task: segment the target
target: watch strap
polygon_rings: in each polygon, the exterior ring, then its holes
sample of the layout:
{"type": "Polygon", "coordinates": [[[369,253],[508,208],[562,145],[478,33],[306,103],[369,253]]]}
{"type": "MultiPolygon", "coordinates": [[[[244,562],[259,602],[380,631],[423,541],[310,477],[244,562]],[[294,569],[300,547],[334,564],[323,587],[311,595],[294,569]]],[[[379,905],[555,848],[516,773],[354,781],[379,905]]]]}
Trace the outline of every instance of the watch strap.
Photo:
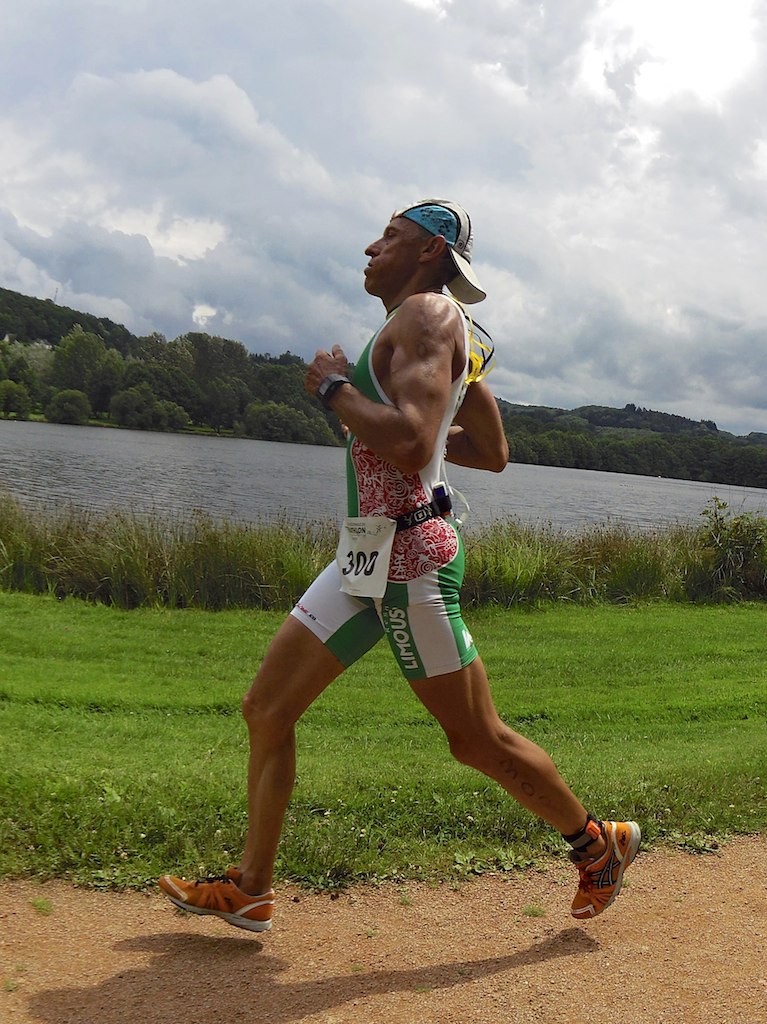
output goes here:
{"type": "Polygon", "coordinates": [[[331,373],[326,376],[321,382],[317,390],[317,395],[325,406],[330,409],[329,402],[333,394],[344,384],[352,384],[351,380],[343,374],[331,373]]]}

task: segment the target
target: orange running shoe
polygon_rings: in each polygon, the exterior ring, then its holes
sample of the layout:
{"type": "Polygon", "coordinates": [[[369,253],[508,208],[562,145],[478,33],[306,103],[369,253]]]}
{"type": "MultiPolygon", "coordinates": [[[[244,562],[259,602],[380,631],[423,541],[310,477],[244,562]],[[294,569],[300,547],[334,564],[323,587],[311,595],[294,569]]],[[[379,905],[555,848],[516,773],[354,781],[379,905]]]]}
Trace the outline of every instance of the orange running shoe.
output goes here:
{"type": "Polygon", "coordinates": [[[606,821],[602,823],[607,850],[597,858],[580,861],[574,860],[580,875],[579,887],[572,904],[571,913],[574,918],[584,919],[596,916],[612,904],[621,890],[624,873],[636,857],[641,839],[641,830],[635,822],[620,822],[606,821]]]}
{"type": "Polygon", "coordinates": [[[201,915],[215,915],[235,926],[254,931],[264,931],[271,928],[274,903],[274,890],[255,896],[241,891],[237,885],[242,873],[237,869],[231,867],[225,875],[210,877],[191,882],[169,875],[162,876],[158,882],[161,889],[179,909],[201,915]]]}

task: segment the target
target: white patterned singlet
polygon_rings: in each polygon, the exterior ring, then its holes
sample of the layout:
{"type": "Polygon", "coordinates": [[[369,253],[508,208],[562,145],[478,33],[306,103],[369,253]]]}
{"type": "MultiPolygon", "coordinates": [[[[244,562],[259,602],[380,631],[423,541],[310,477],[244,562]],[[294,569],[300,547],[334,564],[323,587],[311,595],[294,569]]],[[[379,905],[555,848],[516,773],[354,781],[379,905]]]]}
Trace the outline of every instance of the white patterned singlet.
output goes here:
{"type": "MultiPolygon", "coordinates": [[[[432,501],[434,485],[440,481],[446,482],[444,452],[449,428],[465,394],[469,347],[468,330],[464,327],[465,364],[461,373],[451,386],[451,392],[429,463],[418,473],[405,474],[387,462],[351,434],[347,444],[347,473],[348,515],[353,516],[385,515],[393,519],[432,501]]],[[[459,543],[455,527],[439,516],[412,528],[398,532],[395,536],[388,577],[391,582],[410,582],[447,564],[457,555],[459,543]]],[[[354,373],[353,383],[366,397],[383,404],[392,404],[376,377],[373,367],[372,353],[378,337],[395,312],[373,336],[361,356],[354,373]]],[[[445,296],[445,301],[454,302],[451,298],[445,296]]]]}

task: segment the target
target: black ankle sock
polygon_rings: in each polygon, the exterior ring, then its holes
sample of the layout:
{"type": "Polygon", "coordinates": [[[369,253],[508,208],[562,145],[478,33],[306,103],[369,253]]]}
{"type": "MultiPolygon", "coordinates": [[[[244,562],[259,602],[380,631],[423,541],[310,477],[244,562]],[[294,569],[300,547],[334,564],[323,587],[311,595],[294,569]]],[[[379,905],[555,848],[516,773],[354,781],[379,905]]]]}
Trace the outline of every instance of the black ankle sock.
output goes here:
{"type": "Polygon", "coordinates": [[[583,828],[578,832],[571,835],[563,835],[564,839],[572,848],[575,853],[579,855],[583,855],[591,844],[596,840],[602,836],[603,831],[602,822],[589,813],[586,822],[583,828]]]}

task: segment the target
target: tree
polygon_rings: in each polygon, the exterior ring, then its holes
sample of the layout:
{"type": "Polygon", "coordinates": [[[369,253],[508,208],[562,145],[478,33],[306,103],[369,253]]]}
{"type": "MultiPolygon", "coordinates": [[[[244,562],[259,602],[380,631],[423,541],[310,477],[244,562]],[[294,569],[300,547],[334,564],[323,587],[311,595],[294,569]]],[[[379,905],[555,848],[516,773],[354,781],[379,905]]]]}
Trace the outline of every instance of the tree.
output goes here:
{"type": "Polygon", "coordinates": [[[92,411],[87,396],[82,391],[75,389],[65,389],[55,393],[45,409],[45,418],[51,422],[79,425],[87,422],[92,416],[92,411]]]}
{"type": "Polygon", "coordinates": [[[183,368],[175,367],[165,359],[149,359],[145,361],[136,360],[127,363],[123,377],[121,391],[147,383],[158,400],[171,402],[183,408],[191,419],[197,422],[205,422],[203,397],[198,386],[183,368]]]}
{"type": "Polygon", "coordinates": [[[238,377],[223,378],[219,377],[212,380],[204,390],[204,400],[205,418],[217,431],[221,429],[231,429],[236,421],[242,417],[246,406],[252,396],[246,384],[238,377]]]}
{"type": "Polygon", "coordinates": [[[85,331],[78,326],[62,338],[55,352],[52,373],[52,382],[57,389],[80,390],[87,395],[95,367],[99,365],[105,354],[106,350],[103,340],[94,334],[85,331]]]}
{"type": "Polygon", "coordinates": [[[100,337],[77,326],[65,336],[55,350],[51,377],[53,386],[57,389],[72,389],[79,390],[86,394],[93,409],[99,412],[106,412],[122,377],[124,362],[121,355],[116,350],[108,350],[100,337]]]}
{"type": "Polygon", "coordinates": [[[165,422],[165,426],[163,429],[174,431],[182,430],[189,427],[191,421],[186,409],[174,402],[161,399],[158,403],[160,416],[164,418],[165,422]]]}
{"type": "Polygon", "coordinates": [[[0,413],[5,419],[14,414],[17,419],[27,419],[31,408],[31,400],[29,392],[25,385],[9,379],[0,381],[0,413]]]}
{"type": "Polygon", "coordinates": [[[110,404],[110,416],[118,425],[132,429],[164,429],[167,425],[167,412],[163,410],[154,394],[145,382],[136,386],[121,391],[114,395],[110,404]]]}
{"type": "Polygon", "coordinates": [[[120,389],[125,370],[125,363],[123,358],[116,349],[108,349],[93,371],[88,393],[94,412],[104,414],[109,412],[112,397],[120,389]]]}
{"type": "Polygon", "coordinates": [[[329,445],[337,445],[339,442],[318,410],[315,419],[283,403],[268,402],[262,403],[254,402],[247,406],[244,416],[245,429],[248,435],[257,439],[275,441],[329,445]]]}
{"type": "Polygon", "coordinates": [[[10,345],[10,354],[22,356],[26,367],[23,372],[27,375],[25,379],[18,382],[27,383],[33,402],[41,403],[47,387],[50,385],[54,354],[52,347],[44,342],[23,343],[15,342],[10,345]]]}
{"type": "Polygon", "coordinates": [[[203,391],[207,383],[215,378],[239,377],[246,381],[249,375],[250,361],[247,350],[243,343],[201,333],[190,333],[177,340],[186,344],[191,355],[193,368],[192,376],[203,391]]]}
{"type": "Polygon", "coordinates": [[[121,390],[113,398],[110,405],[110,416],[118,425],[132,429],[155,430],[161,431],[170,430],[181,430],[189,426],[190,419],[185,409],[173,402],[158,399],[146,382],[133,387],[121,390]]]}

